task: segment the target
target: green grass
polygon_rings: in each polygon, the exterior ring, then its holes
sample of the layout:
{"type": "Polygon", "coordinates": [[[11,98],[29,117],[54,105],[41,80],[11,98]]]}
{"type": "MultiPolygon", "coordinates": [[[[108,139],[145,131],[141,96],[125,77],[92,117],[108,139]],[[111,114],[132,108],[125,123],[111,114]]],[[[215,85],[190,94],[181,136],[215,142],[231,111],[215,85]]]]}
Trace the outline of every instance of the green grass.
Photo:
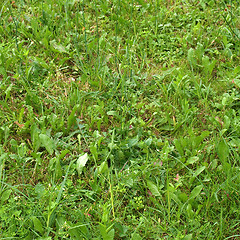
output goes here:
{"type": "Polygon", "coordinates": [[[239,202],[240,186],[240,158],[239,154],[240,138],[240,87],[239,46],[240,6],[237,0],[217,0],[137,1],[115,0],[111,1],[87,0],[20,0],[15,2],[6,0],[0,2],[0,233],[1,239],[101,239],[105,240],[118,239],[240,239],[240,206],[239,202]]]}

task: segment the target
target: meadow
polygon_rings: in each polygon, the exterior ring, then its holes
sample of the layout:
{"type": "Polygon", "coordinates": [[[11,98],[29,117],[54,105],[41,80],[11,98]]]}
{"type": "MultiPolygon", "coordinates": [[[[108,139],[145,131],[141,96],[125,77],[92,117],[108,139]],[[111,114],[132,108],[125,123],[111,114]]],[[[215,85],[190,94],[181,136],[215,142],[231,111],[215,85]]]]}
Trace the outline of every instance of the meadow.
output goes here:
{"type": "Polygon", "coordinates": [[[128,239],[134,240],[149,239],[175,239],[179,240],[204,239],[240,239],[240,152],[240,3],[236,0],[88,0],[20,0],[16,1],[2,0],[0,4],[0,239],[50,240],[54,239],[99,240],[128,239]]]}

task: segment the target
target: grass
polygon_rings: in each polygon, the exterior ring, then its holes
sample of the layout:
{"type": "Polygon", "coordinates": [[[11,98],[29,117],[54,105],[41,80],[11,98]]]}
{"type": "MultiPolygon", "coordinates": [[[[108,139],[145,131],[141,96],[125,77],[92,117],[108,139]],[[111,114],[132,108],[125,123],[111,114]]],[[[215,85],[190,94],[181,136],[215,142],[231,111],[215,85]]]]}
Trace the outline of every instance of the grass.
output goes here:
{"type": "Polygon", "coordinates": [[[240,85],[239,46],[239,1],[192,1],[188,0],[168,1],[157,0],[151,1],[48,0],[2,1],[0,5],[0,187],[0,239],[133,239],[240,239],[239,188],[240,184],[239,151],[240,138],[239,113],[240,85]]]}

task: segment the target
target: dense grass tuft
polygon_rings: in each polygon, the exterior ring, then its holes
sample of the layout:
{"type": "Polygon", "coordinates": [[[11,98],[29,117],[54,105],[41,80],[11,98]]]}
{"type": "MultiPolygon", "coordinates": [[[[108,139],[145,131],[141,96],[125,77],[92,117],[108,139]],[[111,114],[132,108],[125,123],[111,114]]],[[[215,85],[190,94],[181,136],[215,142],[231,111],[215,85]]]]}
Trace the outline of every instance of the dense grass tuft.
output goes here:
{"type": "Polygon", "coordinates": [[[240,110],[239,23],[240,6],[237,0],[227,1],[203,0],[199,1],[181,0],[130,1],[122,0],[105,1],[93,0],[21,0],[17,1],[1,1],[0,6],[0,220],[0,239],[107,239],[240,239],[240,217],[239,196],[240,176],[239,151],[240,141],[240,110]]]}

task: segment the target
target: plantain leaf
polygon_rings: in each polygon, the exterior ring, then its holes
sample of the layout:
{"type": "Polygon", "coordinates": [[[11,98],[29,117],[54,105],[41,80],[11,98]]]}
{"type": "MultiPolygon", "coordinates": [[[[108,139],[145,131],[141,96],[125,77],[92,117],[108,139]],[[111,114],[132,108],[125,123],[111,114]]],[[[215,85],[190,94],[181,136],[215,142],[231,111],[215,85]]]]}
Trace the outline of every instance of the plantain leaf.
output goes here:
{"type": "Polygon", "coordinates": [[[34,229],[42,234],[44,231],[43,227],[41,222],[37,217],[33,216],[32,219],[34,225],[34,229]]]}
{"type": "Polygon", "coordinates": [[[157,187],[152,181],[148,180],[147,181],[147,185],[149,189],[154,196],[160,196],[160,194],[157,187]]]}
{"type": "Polygon", "coordinates": [[[40,139],[42,144],[46,149],[49,153],[50,154],[52,155],[53,153],[54,148],[55,148],[53,140],[48,136],[45,134],[41,134],[39,135],[39,139],[40,139]]]}
{"type": "Polygon", "coordinates": [[[199,185],[195,187],[192,191],[189,198],[192,199],[196,198],[201,192],[203,187],[202,185],[199,185]]]}
{"type": "Polygon", "coordinates": [[[77,161],[77,166],[76,166],[79,176],[81,175],[83,167],[85,166],[88,160],[88,156],[86,152],[85,154],[79,157],[77,161]]]}

